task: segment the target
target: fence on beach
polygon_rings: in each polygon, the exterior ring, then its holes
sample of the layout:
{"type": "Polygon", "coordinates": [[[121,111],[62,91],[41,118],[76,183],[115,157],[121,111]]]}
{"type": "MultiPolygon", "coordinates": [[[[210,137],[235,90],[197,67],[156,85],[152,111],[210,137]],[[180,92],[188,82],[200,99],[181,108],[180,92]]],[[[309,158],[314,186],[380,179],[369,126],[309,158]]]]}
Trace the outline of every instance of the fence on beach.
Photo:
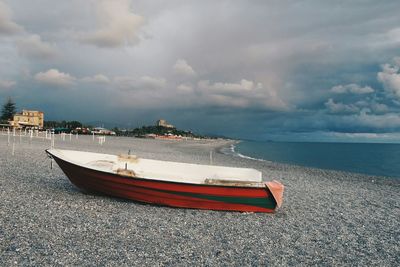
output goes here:
{"type": "MultiPolygon", "coordinates": [[[[54,148],[57,140],[64,142],[68,141],[73,142],[80,139],[78,133],[75,134],[62,132],[60,133],[55,133],[54,131],[48,130],[41,131],[36,129],[18,129],[14,128],[10,129],[9,127],[4,127],[0,129],[0,136],[7,136],[7,146],[12,146],[11,153],[13,156],[15,153],[16,144],[21,144],[23,140],[28,140],[30,145],[31,142],[40,140],[43,141],[48,141],[50,148],[54,148]]],[[[95,142],[97,141],[99,145],[103,145],[106,141],[106,135],[95,135],[93,132],[92,137],[92,141],[95,142]]]]}

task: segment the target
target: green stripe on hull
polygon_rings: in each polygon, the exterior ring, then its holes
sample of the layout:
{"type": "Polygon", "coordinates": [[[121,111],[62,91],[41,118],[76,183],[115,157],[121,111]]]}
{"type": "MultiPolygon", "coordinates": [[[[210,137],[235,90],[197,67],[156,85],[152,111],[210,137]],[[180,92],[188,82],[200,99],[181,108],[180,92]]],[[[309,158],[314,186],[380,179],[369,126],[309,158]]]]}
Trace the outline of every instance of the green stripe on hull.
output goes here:
{"type": "Polygon", "coordinates": [[[215,196],[196,194],[185,194],[185,195],[203,199],[212,200],[227,203],[243,204],[266,208],[270,209],[274,209],[276,205],[274,200],[270,198],[259,198],[237,197],[215,196]]]}
{"type": "Polygon", "coordinates": [[[271,197],[265,198],[261,198],[239,197],[235,197],[221,196],[209,195],[192,193],[163,190],[156,190],[158,191],[184,196],[209,200],[222,202],[227,203],[241,204],[255,206],[270,209],[275,209],[276,205],[276,204],[275,200],[271,197]]]}

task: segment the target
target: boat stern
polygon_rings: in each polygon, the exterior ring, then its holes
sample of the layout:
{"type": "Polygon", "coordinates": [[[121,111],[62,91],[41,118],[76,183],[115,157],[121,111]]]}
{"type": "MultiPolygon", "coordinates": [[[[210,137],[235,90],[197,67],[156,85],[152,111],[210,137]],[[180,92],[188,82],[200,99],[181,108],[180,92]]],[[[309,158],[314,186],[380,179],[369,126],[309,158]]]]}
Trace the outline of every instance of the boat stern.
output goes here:
{"type": "Polygon", "coordinates": [[[283,197],[284,185],[278,181],[274,180],[275,181],[270,181],[265,183],[266,187],[268,188],[275,200],[278,208],[281,207],[283,201],[283,197]]]}

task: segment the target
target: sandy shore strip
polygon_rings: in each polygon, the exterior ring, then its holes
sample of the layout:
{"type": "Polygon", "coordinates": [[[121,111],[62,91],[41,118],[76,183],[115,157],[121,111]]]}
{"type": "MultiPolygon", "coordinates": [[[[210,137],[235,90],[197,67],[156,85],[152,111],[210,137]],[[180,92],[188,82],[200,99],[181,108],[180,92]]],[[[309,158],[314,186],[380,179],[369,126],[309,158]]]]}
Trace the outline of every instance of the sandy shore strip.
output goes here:
{"type": "Polygon", "coordinates": [[[259,161],[218,153],[221,147],[229,146],[232,142],[223,140],[203,141],[167,141],[116,137],[108,138],[102,146],[90,136],[81,136],[77,139],[56,140],[56,148],[62,148],[116,154],[131,152],[141,157],[186,162],[208,164],[210,160],[209,152],[213,150],[213,164],[220,165],[255,168],[262,171],[265,180],[277,179],[286,186],[283,207],[273,214],[225,212],[183,209],[155,206],[104,196],[83,193],[73,186],[57,165],[50,169],[50,162],[43,150],[50,147],[50,140],[23,137],[21,141],[16,139],[12,156],[12,144],[7,145],[7,136],[0,136],[0,266],[25,266],[63,265],[96,266],[100,265],[119,266],[145,265],[150,266],[198,266],[202,265],[247,266],[305,265],[340,266],[400,266],[400,180],[294,166],[264,161],[259,161]]]}

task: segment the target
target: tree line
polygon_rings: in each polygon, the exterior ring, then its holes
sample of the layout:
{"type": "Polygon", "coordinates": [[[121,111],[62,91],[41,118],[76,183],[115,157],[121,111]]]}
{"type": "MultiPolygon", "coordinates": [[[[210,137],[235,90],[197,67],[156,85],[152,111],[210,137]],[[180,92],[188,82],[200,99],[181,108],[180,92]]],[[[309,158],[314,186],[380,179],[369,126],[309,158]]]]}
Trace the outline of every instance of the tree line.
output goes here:
{"type": "Polygon", "coordinates": [[[61,128],[70,129],[83,128],[81,127],[87,128],[91,128],[91,126],[85,125],[78,121],[72,120],[74,121],[67,121],[63,120],[61,121],[44,121],[44,128],[48,129],[53,128],[61,128]]]}
{"type": "Polygon", "coordinates": [[[129,130],[120,130],[117,128],[112,129],[120,136],[126,136],[143,137],[149,134],[164,135],[169,134],[186,137],[199,138],[204,138],[204,136],[199,135],[195,134],[190,131],[185,131],[174,128],[170,128],[162,126],[142,126],[142,127],[129,130]]]}
{"type": "MultiPolygon", "coordinates": [[[[174,128],[169,128],[161,126],[141,126],[143,127],[133,129],[125,130],[118,129],[116,126],[113,130],[117,135],[122,136],[128,136],[143,137],[149,134],[164,135],[169,134],[178,135],[186,137],[203,138],[205,137],[200,135],[195,134],[190,131],[185,131],[174,128]]],[[[74,130],[78,128],[94,128],[89,125],[85,125],[80,122],[75,120],[71,121],[44,121],[44,129],[64,129],[68,131],[74,130]]],[[[7,124],[9,120],[13,120],[13,117],[16,113],[16,103],[10,98],[2,105],[1,114],[0,123],[7,124]]]]}

